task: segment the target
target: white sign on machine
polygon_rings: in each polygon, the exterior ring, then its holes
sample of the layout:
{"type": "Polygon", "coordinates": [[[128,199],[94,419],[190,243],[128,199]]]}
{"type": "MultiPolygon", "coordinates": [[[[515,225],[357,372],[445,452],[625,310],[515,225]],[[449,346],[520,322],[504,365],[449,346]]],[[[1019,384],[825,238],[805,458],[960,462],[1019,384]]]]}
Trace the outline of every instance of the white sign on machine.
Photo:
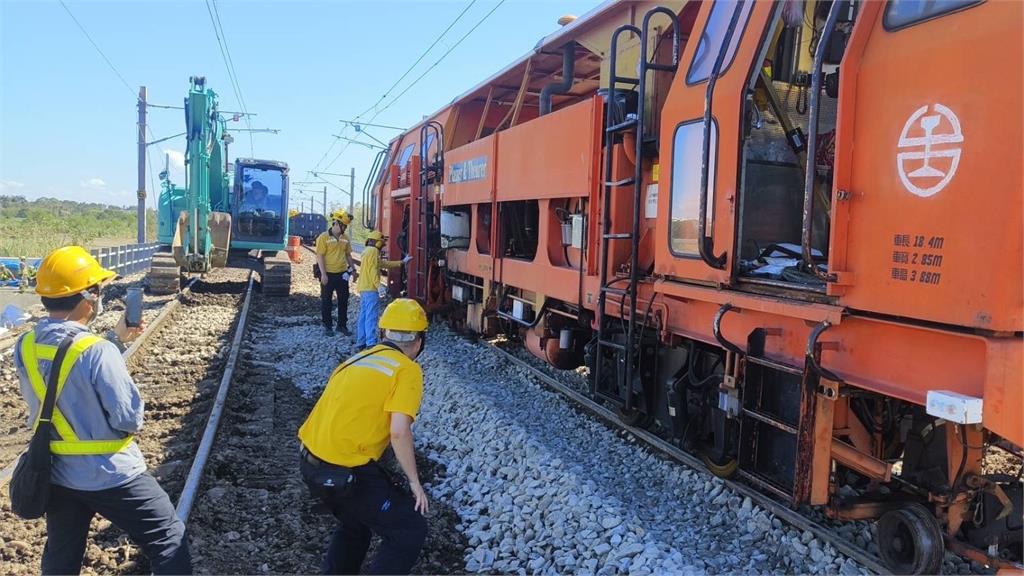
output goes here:
{"type": "Polygon", "coordinates": [[[960,162],[964,139],[959,119],[951,109],[937,102],[932,106],[924,105],[914,111],[904,125],[897,144],[897,169],[901,181],[907,191],[919,197],[931,197],[945,188],[954,177],[960,162]]]}

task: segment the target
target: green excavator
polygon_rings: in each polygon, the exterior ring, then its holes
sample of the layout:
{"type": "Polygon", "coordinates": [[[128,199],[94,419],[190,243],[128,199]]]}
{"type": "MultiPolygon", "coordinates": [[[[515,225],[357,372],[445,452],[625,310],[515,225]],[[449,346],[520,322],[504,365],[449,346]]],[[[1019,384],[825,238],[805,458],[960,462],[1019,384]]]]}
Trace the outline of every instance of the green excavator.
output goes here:
{"type": "Polygon", "coordinates": [[[153,258],[148,278],[150,292],[156,294],[173,294],[180,288],[182,275],[208,272],[212,268],[228,266],[253,269],[259,272],[263,294],[274,296],[287,296],[290,290],[291,264],[285,253],[289,232],[288,203],[288,166],[284,162],[246,158],[237,159],[232,168],[226,161],[228,145],[233,139],[226,129],[226,120],[218,110],[216,93],[207,87],[204,77],[192,77],[190,89],[184,103],[187,145],[185,155],[185,187],[179,187],[170,181],[167,169],[161,173],[161,190],[159,199],[157,241],[161,246],[153,258]]]}

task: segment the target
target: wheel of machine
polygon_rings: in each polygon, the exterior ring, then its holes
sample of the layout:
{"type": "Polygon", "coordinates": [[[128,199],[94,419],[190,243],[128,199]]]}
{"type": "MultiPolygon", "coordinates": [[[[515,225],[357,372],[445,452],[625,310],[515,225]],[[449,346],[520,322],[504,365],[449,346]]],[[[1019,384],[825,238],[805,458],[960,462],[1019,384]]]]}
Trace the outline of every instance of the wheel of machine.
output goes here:
{"type": "Polygon", "coordinates": [[[734,475],[738,467],[738,463],[736,459],[730,459],[722,463],[716,462],[710,455],[704,455],[702,458],[705,465],[712,474],[719,478],[728,479],[734,475]]]}
{"type": "Polygon", "coordinates": [[[944,554],[944,547],[941,527],[935,517],[921,504],[913,503],[899,509],[886,512],[878,519],[876,536],[880,555],[888,567],[896,574],[935,574],[939,572],[944,554]]]}
{"type": "Polygon", "coordinates": [[[181,275],[179,266],[171,254],[153,254],[150,270],[148,276],[149,289],[151,294],[160,295],[165,295],[174,294],[180,289],[180,279],[181,275]]]}

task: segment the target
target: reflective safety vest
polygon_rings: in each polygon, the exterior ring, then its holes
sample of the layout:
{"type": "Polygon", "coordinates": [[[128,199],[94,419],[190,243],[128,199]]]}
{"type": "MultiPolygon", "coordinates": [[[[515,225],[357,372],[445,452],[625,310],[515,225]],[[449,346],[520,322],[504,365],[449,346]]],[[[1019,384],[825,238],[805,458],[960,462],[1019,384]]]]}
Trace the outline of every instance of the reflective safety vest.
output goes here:
{"type": "MultiPolygon", "coordinates": [[[[51,422],[61,439],[50,441],[50,450],[53,454],[66,456],[81,455],[100,455],[117,453],[127,448],[134,438],[130,435],[123,439],[105,440],[80,440],[64,416],[56,406],[56,398],[51,422]]],[[[46,384],[39,368],[38,360],[54,361],[58,346],[35,344],[35,331],[29,331],[22,340],[21,347],[22,359],[32,387],[40,402],[40,414],[46,391],[46,384]]],[[[76,340],[68,349],[58,375],[56,395],[59,398],[70,371],[82,353],[102,339],[98,336],[89,334],[76,340]]],[[[32,430],[38,428],[39,418],[38,414],[32,430]]]]}

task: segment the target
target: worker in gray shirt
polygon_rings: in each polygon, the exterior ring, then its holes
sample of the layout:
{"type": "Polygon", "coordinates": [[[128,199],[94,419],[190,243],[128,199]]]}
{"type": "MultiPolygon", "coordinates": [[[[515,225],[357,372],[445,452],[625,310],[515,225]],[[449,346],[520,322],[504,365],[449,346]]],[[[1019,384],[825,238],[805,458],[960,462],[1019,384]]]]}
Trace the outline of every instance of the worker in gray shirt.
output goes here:
{"type": "Polygon", "coordinates": [[[39,265],[36,290],[49,315],[18,340],[14,357],[22,394],[29,407],[29,426],[34,426],[46,388],[47,377],[58,346],[67,338],[72,340],[59,372],[50,451],[53,455],[52,478],[53,489],[46,513],[47,537],[40,570],[44,574],[80,573],[91,519],[98,513],[123,530],[143,549],[155,574],[191,574],[191,562],[184,524],[178,519],[170,499],[150,474],[132,435],[140,431],[143,424],[143,401],[121,355],[124,345],[137,337],[142,328],[128,328],[123,317],[107,340],[92,333],[88,326],[102,311],[102,287],[115,277],[80,246],[68,246],[51,252],[39,265]]]}

